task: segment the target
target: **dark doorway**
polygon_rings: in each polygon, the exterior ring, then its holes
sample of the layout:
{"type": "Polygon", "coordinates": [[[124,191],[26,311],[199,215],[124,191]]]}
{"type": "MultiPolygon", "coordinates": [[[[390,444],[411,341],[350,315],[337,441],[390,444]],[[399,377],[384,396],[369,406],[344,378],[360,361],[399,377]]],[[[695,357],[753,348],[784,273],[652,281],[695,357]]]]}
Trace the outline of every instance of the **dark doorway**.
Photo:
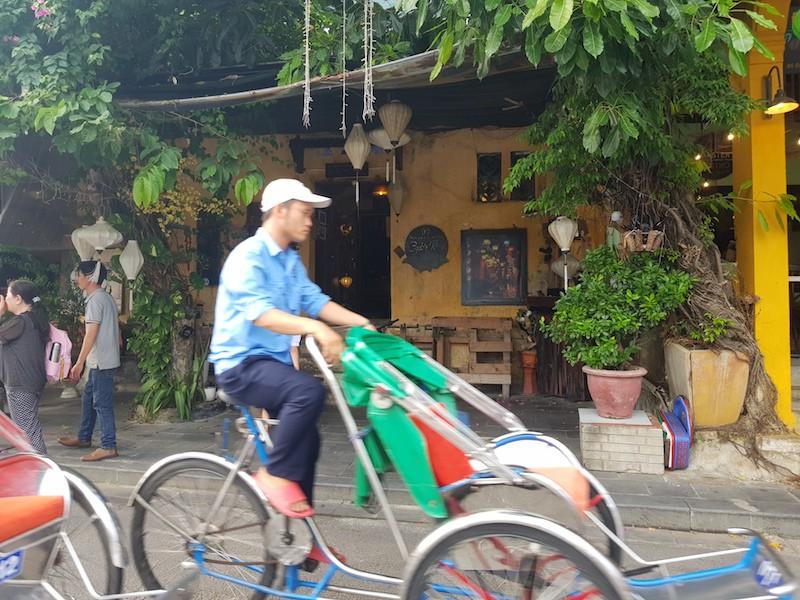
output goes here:
{"type": "Polygon", "coordinates": [[[315,230],[315,281],[333,300],[372,319],[389,318],[391,313],[390,284],[389,235],[388,228],[389,206],[388,197],[373,195],[378,188],[374,183],[360,182],[360,207],[356,210],[354,185],[351,181],[322,183],[317,186],[317,192],[331,197],[334,201],[329,208],[317,211],[315,230]]]}

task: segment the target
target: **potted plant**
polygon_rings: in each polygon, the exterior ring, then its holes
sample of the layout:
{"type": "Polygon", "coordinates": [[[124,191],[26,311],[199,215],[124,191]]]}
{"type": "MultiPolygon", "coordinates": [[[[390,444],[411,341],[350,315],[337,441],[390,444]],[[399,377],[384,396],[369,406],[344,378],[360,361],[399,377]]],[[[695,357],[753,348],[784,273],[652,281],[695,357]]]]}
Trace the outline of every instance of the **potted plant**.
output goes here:
{"type": "Polygon", "coordinates": [[[515,323],[523,334],[524,346],[521,352],[521,362],[523,370],[523,394],[536,394],[538,390],[536,375],[537,358],[536,347],[536,332],[538,328],[537,322],[533,317],[533,313],[529,309],[523,308],[517,312],[515,319],[515,323]]]}
{"type": "Polygon", "coordinates": [[[747,357],[741,353],[719,347],[719,341],[725,337],[731,323],[728,319],[706,313],[702,321],[693,328],[681,323],[672,328],[664,347],[666,374],[671,397],[682,396],[688,401],[692,411],[693,422],[696,427],[719,427],[737,422],[742,411],[749,380],[750,363],[747,357]],[[725,389],[724,395],[718,392],[725,389]]]}
{"type": "Polygon", "coordinates": [[[587,253],[578,285],[568,290],[557,303],[551,323],[542,325],[543,331],[554,341],[563,345],[564,358],[571,364],[583,363],[589,391],[600,416],[612,418],[629,418],[641,393],[642,380],[647,370],[629,364],[638,350],[637,341],[642,334],[666,320],[669,314],[687,299],[692,283],[690,276],[675,266],[677,254],[665,251],[635,253],[621,260],[613,249],[605,246],[587,253]]]}

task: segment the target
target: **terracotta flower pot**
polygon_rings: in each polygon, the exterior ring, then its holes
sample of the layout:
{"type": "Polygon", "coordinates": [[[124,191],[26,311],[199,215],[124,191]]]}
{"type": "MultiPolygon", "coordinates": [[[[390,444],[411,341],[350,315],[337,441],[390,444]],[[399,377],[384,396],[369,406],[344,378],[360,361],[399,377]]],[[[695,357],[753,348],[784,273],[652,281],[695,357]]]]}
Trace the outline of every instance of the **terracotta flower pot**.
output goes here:
{"type": "Polygon", "coordinates": [[[611,370],[594,369],[584,366],[582,370],[586,373],[589,392],[600,417],[621,419],[630,418],[641,393],[642,385],[642,379],[647,373],[646,369],[639,367],[634,369],[617,371],[611,370]]]}
{"type": "Polygon", "coordinates": [[[523,394],[530,395],[538,393],[538,390],[536,377],[537,355],[535,350],[521,351],[521,363],[523,371],[523,394]]]}

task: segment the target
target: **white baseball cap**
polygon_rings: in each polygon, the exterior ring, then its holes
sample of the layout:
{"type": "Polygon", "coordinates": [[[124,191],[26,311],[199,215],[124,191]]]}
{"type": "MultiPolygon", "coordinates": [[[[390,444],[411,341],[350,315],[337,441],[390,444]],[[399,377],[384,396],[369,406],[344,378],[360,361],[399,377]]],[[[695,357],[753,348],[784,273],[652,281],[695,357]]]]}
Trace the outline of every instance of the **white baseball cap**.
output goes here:
{"type": "Polygon", "coordinates": [[[262,194],[261,211],[266,212],[283,203],[293,200],[301,201],[312,205],[316,208],[324,208],[329,206],[332,202],[331,198],[312,193],[310,189],[301,182],[294,179],[283,178],[274,180],[266,186],[262,194]]]}

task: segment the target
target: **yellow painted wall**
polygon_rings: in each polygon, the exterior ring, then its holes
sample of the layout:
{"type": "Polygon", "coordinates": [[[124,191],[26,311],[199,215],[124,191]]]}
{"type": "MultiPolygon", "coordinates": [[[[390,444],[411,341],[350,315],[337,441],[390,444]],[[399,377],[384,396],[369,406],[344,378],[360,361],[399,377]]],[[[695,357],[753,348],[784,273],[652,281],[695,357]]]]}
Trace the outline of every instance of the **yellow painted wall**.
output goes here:
{"type": "MultiPolygon", "coordinates": [[[[529,294],[535,294],[537,288],[558,287],[560,280],[550,270],[538,249],[550,241],[545,232],[546,220],[522,217],[524,202],[475,203],[477,180],[477,153],[502,153],[503,177],[509,170],[511,152],[530,149],[520,139],[522,129],[482,129],[433,134],[412,133],[412,143],[404,147],[403,170],[397,172],[407,188],[400,217],[390,216],[390,248],[402,247],[409,232],[418,225],[431,224],[443,230],[449,242],[448,263],[433,271],[420,273],[391,252],[392,317],[407,323],[426,323],[434,316],[513,316],[519,306],[493,306],[467,307],[461,305],[461,262],[460,233],[462,229],[522,228],[527,229],[529,294]]],[[[325,181],[324,164],[332,162],[348,162],[341,148],[306,150],[305,159],[306,172],[295,174],[288,145],[290,137],[278,136],[278,150],[262,159],[261,167],[268,181],[280,177],[296,177],[313,189],[317,183],[325,181]]],[[[579,216],[586,227],[586,236],[572,247],[579,260],[587,249],[603,243],[605,224],[601,209],[588,207],[580,211],[579,216]]],[[[372,154],[369,159],[371,179],[382,182],[385,158],[382,152],[372,154]]],[[[205,305],[205,318],[211,321],[216,288],[208,288],[200,293],[199,301],[205,305]]],[[[301,245],[301,255],[313,278],[313,241],[301,245]]],[[[244,229],[245,216],[241,215],[233,224],[244,229]]],[[[536,181],[538,191],[547,183],[543,177],[536,181]]],[[[251,140],[254,149],[263,145],[256,137],[251,140]]]]}
{"type": "MultiPolygon", "coordinates": [[[[537,285],[537,272],[542,272],[549,287],[558,287],[558,279],[551,272],[538,249],[546,243],[544,219],[522,217],[523,202],[508,202],[485,204],[475,202],[477,182],[477,153],[502,152],[502,168],[504,177],[510,167],[510,152],[530,149],[520,140],[521,130],[461,130],[437,134],[413,134],[411,143],[404,148],[404,168],[402,176],[406,191],[400,218],[391,217],[391,247],[403,246],[408,233],[415,227],[422,224],[436,225],[445,233],[449,243],[448,262],[434,271],[418,272],[395,254],[391,253],[392,317],[408,323],[427,322],[434,316],[513,316],[519,306],[461,306],[461,231],[468,229],[521,228],[527,230],[529,293],[533,294],[537,285]]],[[[581,211],[589,230],[585,240],[576,242],[574,249],[580,259],[586,246],[593,247],[603,242],[604,223],[598,209],[581,211]]],[[[539,191],[547,183],[542,177],[536,181],[539,191]]]]}

